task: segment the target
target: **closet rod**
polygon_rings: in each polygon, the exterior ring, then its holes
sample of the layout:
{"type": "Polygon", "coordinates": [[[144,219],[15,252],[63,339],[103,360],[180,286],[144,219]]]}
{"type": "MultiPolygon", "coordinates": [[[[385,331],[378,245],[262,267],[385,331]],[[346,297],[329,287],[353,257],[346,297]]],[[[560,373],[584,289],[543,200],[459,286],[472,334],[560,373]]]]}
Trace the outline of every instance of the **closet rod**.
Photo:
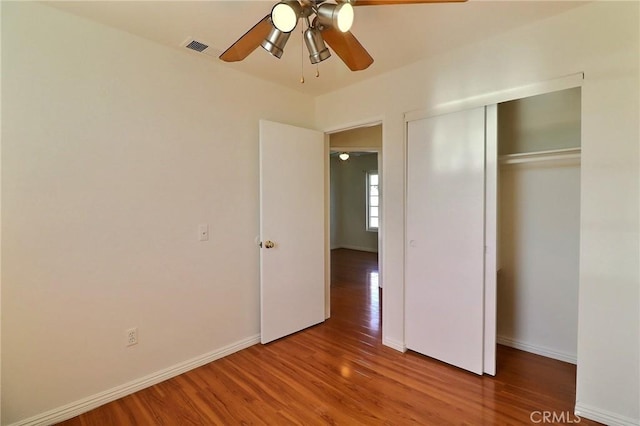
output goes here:
{"type": "Polygon", "coordinates": [[[578,148],[573,148],[552,150],[532,152],[512,154],[499,156],[499,162],[501,165],[527,163],[531,162],[550,161],[559,160],[580,159],[581,153],[581,148],[577,147],[578,148]]]}

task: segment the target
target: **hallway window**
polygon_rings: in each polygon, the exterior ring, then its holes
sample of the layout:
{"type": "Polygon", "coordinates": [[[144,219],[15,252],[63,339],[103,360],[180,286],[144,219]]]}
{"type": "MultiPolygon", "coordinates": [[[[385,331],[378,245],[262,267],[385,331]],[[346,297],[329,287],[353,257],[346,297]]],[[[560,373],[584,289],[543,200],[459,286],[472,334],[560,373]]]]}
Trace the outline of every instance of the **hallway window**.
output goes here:
{"type": "Polygon", "coordinates": [[[377,231],[379,226],[379,177],[377,171],[367,172],[367,231],[377,231]]]}

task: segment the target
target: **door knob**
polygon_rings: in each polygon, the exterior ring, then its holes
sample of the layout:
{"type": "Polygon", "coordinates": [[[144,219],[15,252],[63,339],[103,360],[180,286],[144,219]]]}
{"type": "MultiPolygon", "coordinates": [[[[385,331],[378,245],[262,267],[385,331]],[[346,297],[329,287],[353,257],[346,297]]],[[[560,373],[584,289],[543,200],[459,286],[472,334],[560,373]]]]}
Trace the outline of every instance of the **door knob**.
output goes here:
{"type": "Polygon", "coordinates": [[[275,247],[275,243],[269,240],[267,240],[264,244],[264,246],[266,249],[270,249],[274,247],[275,247]]]}

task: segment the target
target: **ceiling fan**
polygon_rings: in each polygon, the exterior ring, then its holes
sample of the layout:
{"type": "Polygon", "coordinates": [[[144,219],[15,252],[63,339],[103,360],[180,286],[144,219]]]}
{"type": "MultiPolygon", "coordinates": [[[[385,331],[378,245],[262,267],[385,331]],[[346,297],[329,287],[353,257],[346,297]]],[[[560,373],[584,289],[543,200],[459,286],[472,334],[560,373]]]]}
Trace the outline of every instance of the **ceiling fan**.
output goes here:
{"type": "Polygon", "coordinates": [[[277,2],[270,13],[261,20],[220,55],[220,59],[227,62],[242,61],[260,45],[275,57],[280,58],[291,33],[296,28],[298,20],[302,20],[308,25],[303,35],[311,63],[316,64],[332,56],[326,44],[333,50],[352,71],[365,70],[375,61],[350,31],[354,18],[354,6],[389,5],[431,3],[463,2],[468,0],[337,0],[337,4],[324,0],[285,0],[277,2]]]}

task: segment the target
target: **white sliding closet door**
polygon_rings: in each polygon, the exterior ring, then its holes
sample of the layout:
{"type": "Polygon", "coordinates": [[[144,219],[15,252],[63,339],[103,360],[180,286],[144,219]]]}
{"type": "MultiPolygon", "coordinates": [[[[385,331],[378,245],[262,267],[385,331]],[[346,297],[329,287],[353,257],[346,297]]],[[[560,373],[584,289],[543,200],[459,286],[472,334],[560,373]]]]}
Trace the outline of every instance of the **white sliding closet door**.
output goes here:
{"type": "Polygon", "coordinates": [[[483,374],[484,325],[485,219],[485,107],[408,122],[408,158],[406,251],[406,345],[410,349],[478,374],[483,374]]]}

